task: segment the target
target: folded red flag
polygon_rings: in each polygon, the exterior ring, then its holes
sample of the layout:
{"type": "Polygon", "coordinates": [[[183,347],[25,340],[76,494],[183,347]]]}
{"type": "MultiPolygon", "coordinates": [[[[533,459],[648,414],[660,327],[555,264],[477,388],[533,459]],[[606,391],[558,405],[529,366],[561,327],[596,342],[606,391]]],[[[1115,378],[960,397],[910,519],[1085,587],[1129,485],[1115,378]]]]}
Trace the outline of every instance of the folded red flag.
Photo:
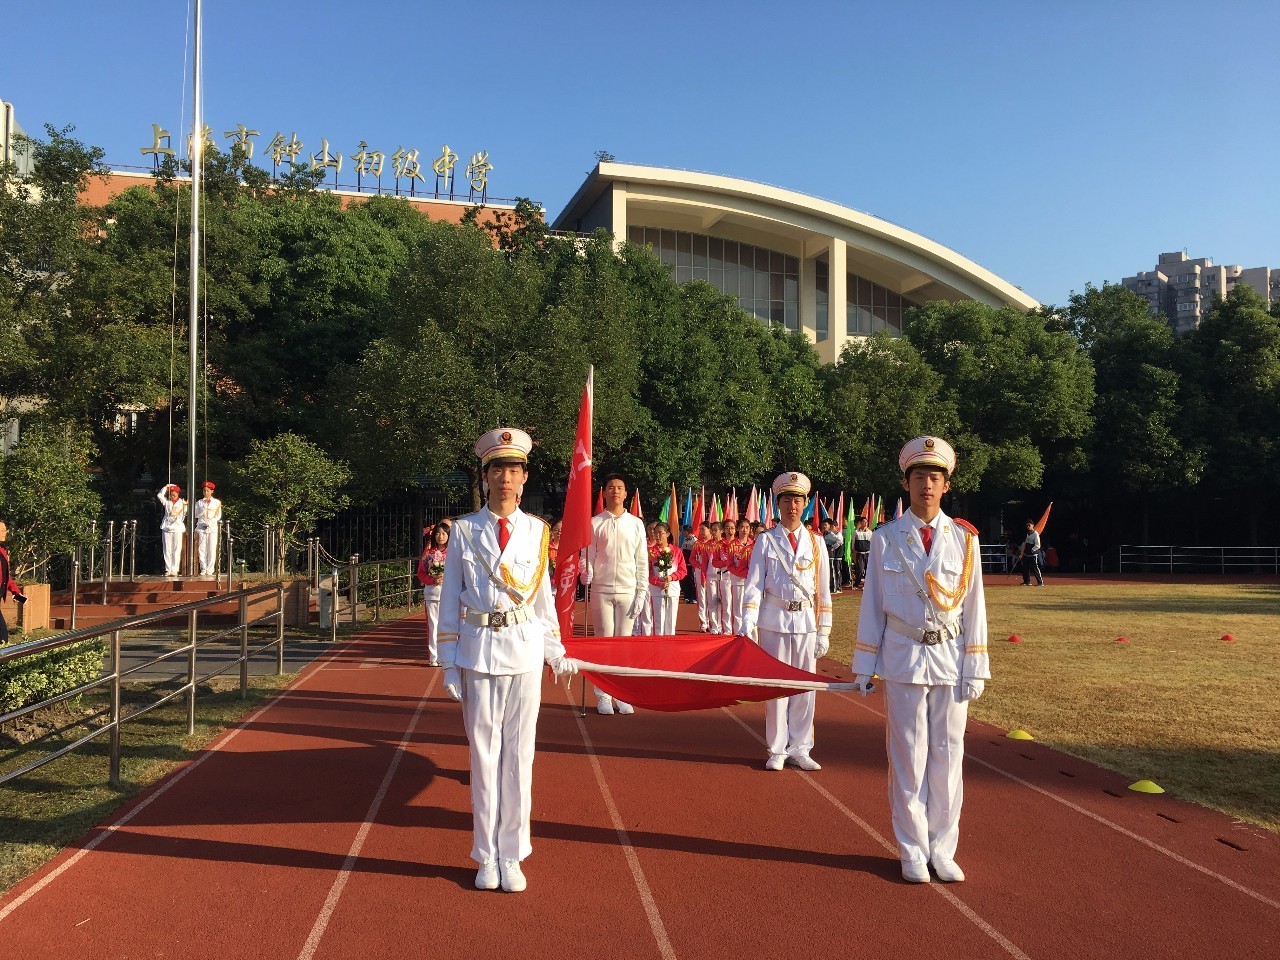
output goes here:
{"type": "MultiPolygon", "coordinates": [[[[746,636],[696,634],[688,635],[585,638],[563,637],[568,656],[592,664],[769,680],[829,683],[831,679],[788,665],[769,655],[746,636]]],[[[609,695],[633,705],[658,711],[675,712],[721,707],[746,702],[760,702],[804,692],[793,688],[740,684],[730,682],[664,677],[640,677],[583,671],[590,682],[609,695]]]]}

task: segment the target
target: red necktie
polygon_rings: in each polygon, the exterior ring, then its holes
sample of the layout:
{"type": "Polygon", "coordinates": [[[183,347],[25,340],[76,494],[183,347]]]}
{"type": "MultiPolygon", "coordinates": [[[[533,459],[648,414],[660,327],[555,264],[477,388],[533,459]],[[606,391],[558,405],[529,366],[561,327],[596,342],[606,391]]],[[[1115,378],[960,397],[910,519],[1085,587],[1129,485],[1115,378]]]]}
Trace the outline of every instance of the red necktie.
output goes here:
{"type": "Polygon", "coordinates": [[[506,518],[499,518],[498,523],[499,527],[498,540],[500,552],[505,551],[510,539],[510,521],[506,518]]]}
{"type": "Polygon", "coordinates": [[[930,554],[933,534],[933,528],[930,526],[925,526],[920,529],[922,542],[926,555],[930,554]]]}
{"type": "Polygon", "coordinates": [[[793,553],[798,552],[798,539],[794,531],[788,531],[788,538],[793,551],[793,553]]]}

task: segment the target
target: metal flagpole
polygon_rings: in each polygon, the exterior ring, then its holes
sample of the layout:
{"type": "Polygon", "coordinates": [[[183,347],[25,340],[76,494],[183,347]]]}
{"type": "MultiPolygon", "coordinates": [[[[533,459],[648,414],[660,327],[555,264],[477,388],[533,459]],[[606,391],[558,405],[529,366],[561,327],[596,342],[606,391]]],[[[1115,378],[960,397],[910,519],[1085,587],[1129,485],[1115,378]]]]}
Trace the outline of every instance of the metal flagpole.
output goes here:
{"type": "MultiPolygon", "coordinates": [[[[201,65],[202,43],[202,23],[201,0],[194,0],[193,85],[193,112],[192,131],[188,150],[191,169],[191,208],[189,246],[189,322],[188,339],[189,361],[188,428],[188,475],[187,502],[191,505],[196,485],[197,429],[196,425],[199,311],[199,228],[200,210],[199,203],[203,142],[201,65]]],[[[187,561],[189,574],[194,574],[196,567],[195,529],[188,538],[187,561]]],[[[188,517],[194,529],[193,516],[188,517]]]]}

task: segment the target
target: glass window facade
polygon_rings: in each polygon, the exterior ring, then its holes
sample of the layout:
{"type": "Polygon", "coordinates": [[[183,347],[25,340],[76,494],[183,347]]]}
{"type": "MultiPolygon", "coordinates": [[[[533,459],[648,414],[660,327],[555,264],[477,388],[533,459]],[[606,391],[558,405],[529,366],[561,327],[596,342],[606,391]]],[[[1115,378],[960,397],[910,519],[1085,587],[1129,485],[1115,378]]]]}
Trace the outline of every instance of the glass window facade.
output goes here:
{"type": "Polygon", "coordinates": [[[904,311],[919,304],[864,278],[850,272],[846,277],[846,329],[848,335],[868,335],[885,330],[896,336],[901,334],[904,311]]]}
{"type": "Polygon", "coordinates": [[[771,325],[779,325],[791,330],[799,330],[799,261],[797,257],[743,243],[693,233],[635,226],[628,227],[628,240],[633,243],[651,246],[660,260],[670,268],[675,279],[681,283],[696,279],[706,281],[725,294],[736,297],[744,309],[771,325]]]}

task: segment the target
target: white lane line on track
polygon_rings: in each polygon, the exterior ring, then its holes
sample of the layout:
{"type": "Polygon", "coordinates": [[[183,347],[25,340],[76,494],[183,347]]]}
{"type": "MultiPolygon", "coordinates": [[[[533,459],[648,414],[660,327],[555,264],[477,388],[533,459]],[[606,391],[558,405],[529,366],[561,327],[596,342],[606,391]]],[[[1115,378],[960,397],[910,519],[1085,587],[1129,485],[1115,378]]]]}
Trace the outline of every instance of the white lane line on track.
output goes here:
{"type": "Polygon", "coordinates": [[[664,960],[676,960],[676,955],[670,941],[655,900],[628,834],[613,799],[599,760],[582,717],[573,699],[570,686],[566,685],[565,696],[571,708],[593,770],[596,780],[634,880],[659,951],[664,960]]]}
{"type": "Polygon", "coordinates": [[[346,858],[333,884],[299,956],[299,960],[311,960],[317,949],[341,897],[353,868],[357,861],[402,759],[413,736],[419,720],[440,675],[437,671],[432,677],[396,750],[382,782],[363,820],[346,858]]]}
{"type": "MultiPolygon", "coordinates": [[[[976,763],[1046,797],[1171,859],[1180,864],[1218,881],[1272,908],[1280,910],[1280,903],[1252,889],[1189,859],[1143,836],[1040,786],[1031,783],[1006,770],[966,752],[966,760],[976,763]]],[[[877,716],[884,718],[884,713],[848,695],[836,691],[836,695],[877,716]]]]}
{"type": "Polygon", "coordinates": [[[219,740],[207,747],[202,754],[166,780],[143,800],[89,841],[81,848],[17,897],[0,908],[0,923],[19,907],[45,888],[188,775],[273,707],[277,705],[336,660],[341,648],[331,652],[327,658],[313,662],[312,668],[258,709],[235,725],[219,740]]]}
{"type": "MultiPolygon", "coordinates": [[[[944,885],[940,882],[927,885],[936,893],[942,897],[1010,955],[1018,960],[1030,960],[1029,956],[1023,952],[944,885]]],[[[837,809],[866,833],[897,861],[899,854],[897,846],[889,841],[823,786],[808,772],[796,771],[806,782],[837,809]]],[[[760,743],[767,746],[765,739],[740,717],[727,708],[721,709],[760,743]]]]}

